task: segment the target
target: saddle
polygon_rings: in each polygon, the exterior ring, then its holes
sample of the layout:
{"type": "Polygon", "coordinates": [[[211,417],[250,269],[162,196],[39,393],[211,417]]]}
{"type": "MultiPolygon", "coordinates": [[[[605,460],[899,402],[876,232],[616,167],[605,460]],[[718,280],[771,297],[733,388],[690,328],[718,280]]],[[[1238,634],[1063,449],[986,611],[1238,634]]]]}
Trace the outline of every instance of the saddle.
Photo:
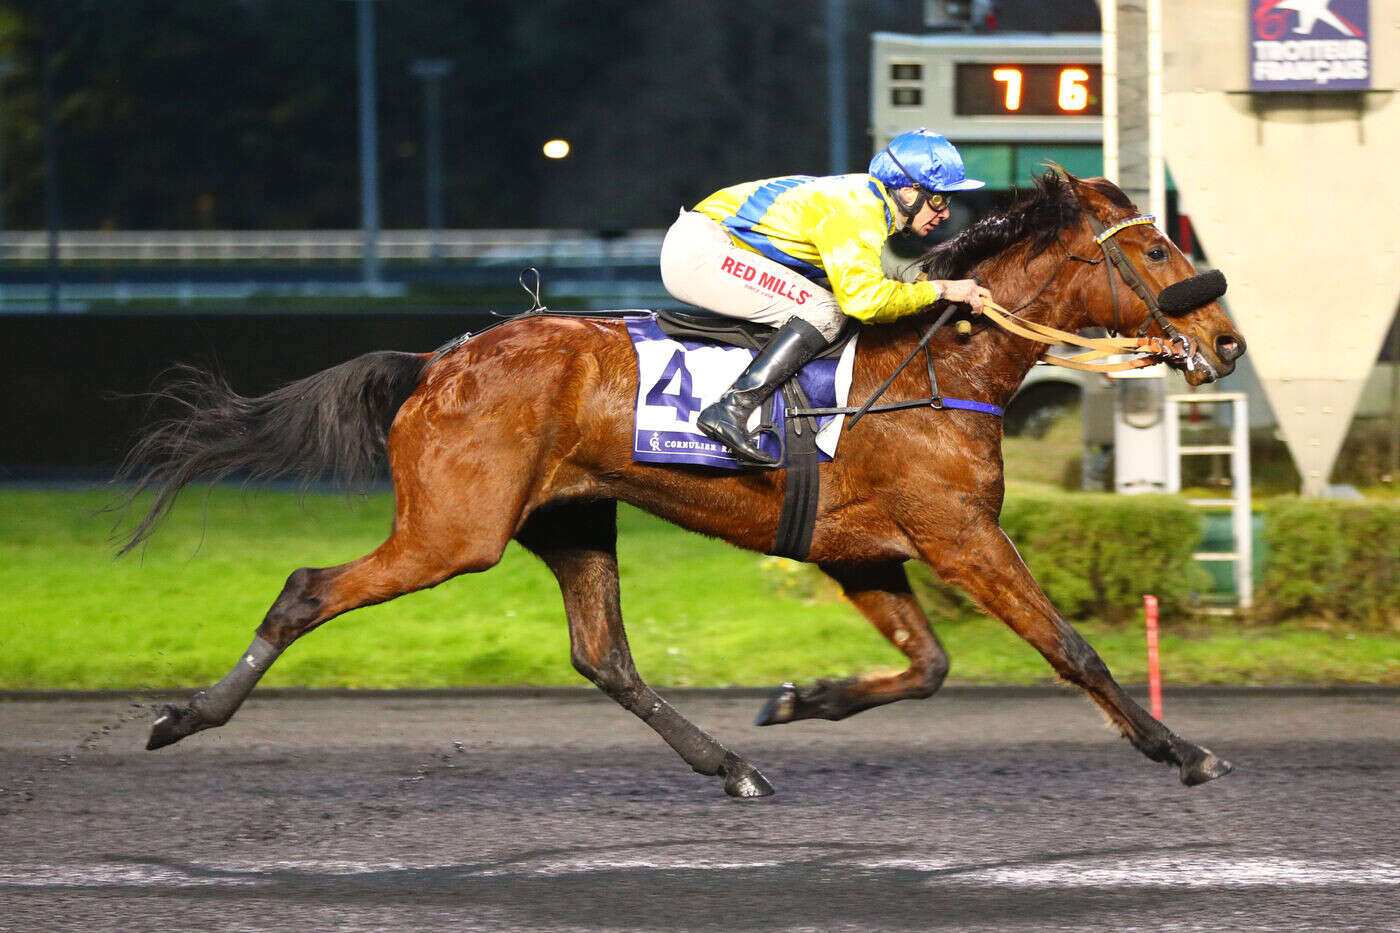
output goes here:
{"type": "MultiPolygon", "coordinates": [[[[767,325],[724,316],[700,309],[677,309],[656,311],[658,328],[669,337],[710,342],[756,350],[762,350],[777,332],[776,328],[767,325]]],[[[839,359],[846,345],[860,332],[861,326],[855,319],[847,317],[834,342],[812,359],[839,359]]]]}
{"type": "MultiPolygon", "coordinates": [[[[782,439],[782,468],[786,470],[783,505],[770,554],[805,560],[812,538],[820,492],[819,459],[816,438],[819,426],[815,417],[788,417],[784,425],[762,425],[763,429],[774,430],[782,439]]],[[[777,328],[696,309],[657,311],[656,322],[661,331],[671,338],[705,341],[754,350],[762,350],[777,332],[777,328]]],[[[861,330],[859,322],[847,317],[835,340],[813,359],[839,359],[845,347],[861,330]]],[[[812,410],[811,403],[794,375],[781,388],[788,410],[812,410]]]]}

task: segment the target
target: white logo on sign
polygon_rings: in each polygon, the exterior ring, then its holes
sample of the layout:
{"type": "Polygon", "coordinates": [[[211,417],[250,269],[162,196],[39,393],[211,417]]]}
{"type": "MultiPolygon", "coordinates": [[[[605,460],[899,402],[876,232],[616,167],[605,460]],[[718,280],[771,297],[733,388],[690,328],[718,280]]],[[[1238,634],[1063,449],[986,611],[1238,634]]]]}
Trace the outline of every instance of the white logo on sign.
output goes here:
{"type": "Polygon", "coordinates": [[[1345,36],[1360,37],[1360,33],[1329,10],[1331,0],[1284,0],[1276,5],[1275,9],[1295,11],[1298,15],[1298,22],[1292,32],[1296,34],[1310,35],[1317,21],[1321,21],[1345,36]]]}
{"type": "Polygon", "coordinates": [[[659,435],[655,432],[650,435],[649,442],[650,448],[654,451],[660,451],[659,435]]]}

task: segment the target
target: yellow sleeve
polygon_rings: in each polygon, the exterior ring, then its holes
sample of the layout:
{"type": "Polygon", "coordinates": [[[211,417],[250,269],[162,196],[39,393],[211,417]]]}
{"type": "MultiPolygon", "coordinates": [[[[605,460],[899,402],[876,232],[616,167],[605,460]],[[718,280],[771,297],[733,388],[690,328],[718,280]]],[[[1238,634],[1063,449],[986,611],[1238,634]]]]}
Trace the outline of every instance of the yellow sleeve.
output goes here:
{"type": "Polygon", "coordinates": [[[862,217],[852,217],[850,212],[832,211],[808,233],[812,242],[820,254],[835,296],[844,313],[865,322],[886,323],[917,312],[940,297],[939,288],[932,282],[904,283],[885,277],[880,265],[880,251],[887,233],[882,216],[876,216],[878,227],[862,217]]]}

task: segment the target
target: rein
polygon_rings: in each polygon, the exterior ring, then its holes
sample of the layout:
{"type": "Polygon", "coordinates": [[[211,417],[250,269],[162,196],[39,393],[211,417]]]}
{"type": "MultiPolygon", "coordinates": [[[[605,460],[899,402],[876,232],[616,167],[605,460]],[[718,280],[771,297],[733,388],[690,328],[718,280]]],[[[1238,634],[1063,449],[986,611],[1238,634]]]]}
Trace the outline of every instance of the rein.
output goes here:
{"type": "Polygon", "coordinates": [[[1066,357],[1045,352],[1041,357],[1044,362],[1068,368],[1092,372],[1113,372],[1149,367],[1173,357],[1188,362],[1193,352],[1188,339],[1179,335],[1174,338],[1150,337],[1124,337],[1088,338],[1052,327],[1019,318],[993,302],[984,302],[981,313],[990,321],[1008,332],[1039,343],[1066,344],[1085,348],[1088,352],[1066,357]],[[1092,361],[1125,353],[1144,354],[1134,359],[1110,363],[1092,361]]]}
{"type": "Polygon", "coordinates": [[[851,410],[851,417],[846,428],[852,427],[869,411],[885,411],[927,405],[936,408],[942,407],[942,400],[937,387],[931,352],[928,345],[935,334],[957,310],[956,304],[950,302],[908,356],[872,394],[860,407],[851,410]],[[932,395],[926,399],[900,403],[888,403],[877,407],[876,402],[897,377],[922,350],[926,354],[932,395]]]}
{"type": "Polygon", "coordinates": [[[1090,351],[1069,357],[1060,356],[1046,352],[1040,358],[1046,363],[1076,370],[1105,373],[1150,367],[1166,360],[1179,359],[1189,371],[1194,365],[1194,349],[1191,339],[1181,334],[1162,313],[1157,298],[1145,285],[1135,267],[1114,239],[1115,235],[1128,227],[1156,223],[1151,214],[1138,215],[1106,228],[1092,213],[1085,211],[1095,241],[1104,253],[1103,260],[1078,256],[1065,247],[1067,256],[1031,299],[1010,313],[993,302],[985,302],[981,313],[1001,329],[1036,342],[1078,346],[1090,351]],[[1134,337],[1089,338],[1017,317],[1015,313],[1032,304],[1070,259],[1096,265],[1109,261],[1104,267],[1108,277],[1114,312],[1115,333],[1121,329],[1121,311],[1113,271],[1115,267],[1124,281],[1143,301],[1151,315],[1134,337]],[[1095,361],[1125,353],[1142,354],[1133,359],[1109,363],[1095,361]],[[1161,328],[1165,337],[1146,337],[1146,331],[1154,319],[1161,328]]]}

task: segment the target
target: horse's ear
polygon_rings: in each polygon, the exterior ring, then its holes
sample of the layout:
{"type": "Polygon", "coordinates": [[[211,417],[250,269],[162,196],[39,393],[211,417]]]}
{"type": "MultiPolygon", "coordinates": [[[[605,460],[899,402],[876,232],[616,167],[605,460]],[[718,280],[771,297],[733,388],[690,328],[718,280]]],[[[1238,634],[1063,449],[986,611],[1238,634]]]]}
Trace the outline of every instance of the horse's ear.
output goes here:
{"type": "Polygon", "coordinates": [[[1047,160],[1041,164],[1050,172],[1058,176],[1066,182],[1073,188],[1077,188],[1079,183],[1079,179],[1067,171],[1063,166],[1052,160],[1047,160]]]}
{"type": "Polygon", "coordinates": [[[1046,160],[1042,164],[1046,170],[1044,176],[1044,187],[1049,189],[1051,185],[1057,182],[1067,190],[1069,197],[1077,202],[1082,201],[1081,194],[1080,180],[1058,163],[1052,160],[1046,160]]]}

